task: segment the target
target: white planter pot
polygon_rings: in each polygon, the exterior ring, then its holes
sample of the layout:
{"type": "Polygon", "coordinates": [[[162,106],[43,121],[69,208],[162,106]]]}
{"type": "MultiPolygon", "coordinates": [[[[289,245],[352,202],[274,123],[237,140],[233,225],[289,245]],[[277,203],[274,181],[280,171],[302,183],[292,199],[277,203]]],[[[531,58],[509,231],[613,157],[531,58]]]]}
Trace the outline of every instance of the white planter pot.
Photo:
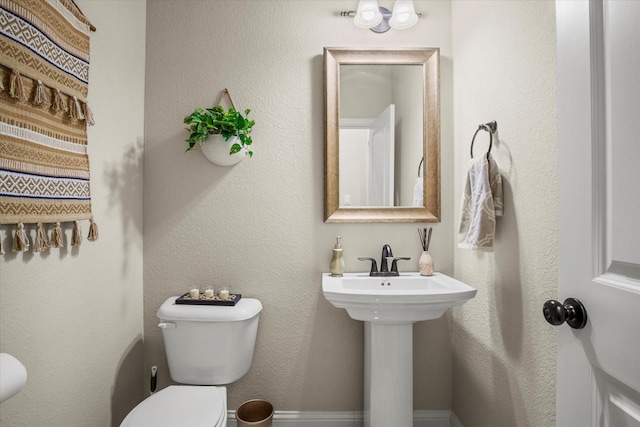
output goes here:
{"type": "Polygon", "coordinates": [[[241,150],[240,152],[230,155],[230,150],[233,144],[237,142],[239,143],[238,137],[233,137],[226,141],[224,139],[220,134],[209,135],[209,136],[205,142],[200,144],[201,151],[208,160],[213,163],[220,166],[231,166],[237,164],[246,157],[245,150],[241,150]]]}

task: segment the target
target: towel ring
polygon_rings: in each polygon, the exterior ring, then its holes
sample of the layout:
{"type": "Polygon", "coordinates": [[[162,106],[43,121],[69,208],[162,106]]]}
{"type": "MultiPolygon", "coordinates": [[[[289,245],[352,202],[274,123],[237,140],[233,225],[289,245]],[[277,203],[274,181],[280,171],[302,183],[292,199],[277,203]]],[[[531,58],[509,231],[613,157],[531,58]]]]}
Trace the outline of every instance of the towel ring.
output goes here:
{"type": "Polygon", "coordinates": [[[478,129],[476,131],[473,136],[471,144],[470,151],[471,158],[473,158],[473,146],[477,135],[480,130],[484,130],[488,132],[490,136],[490,141],[488,150],[486,154],[487,160],[489,160],[489,156],[492,148],[492,140],[493,134],[497,129],[497,121],[493,121],[488,123],[479,125],[478,129]]]}
{"type": "Polygon", "coordinates": [[[422,166],[424,161],[424,157],[423,156],[419,164],[418,171],[418,177],[422,176],[421,175],[422,166]]]}

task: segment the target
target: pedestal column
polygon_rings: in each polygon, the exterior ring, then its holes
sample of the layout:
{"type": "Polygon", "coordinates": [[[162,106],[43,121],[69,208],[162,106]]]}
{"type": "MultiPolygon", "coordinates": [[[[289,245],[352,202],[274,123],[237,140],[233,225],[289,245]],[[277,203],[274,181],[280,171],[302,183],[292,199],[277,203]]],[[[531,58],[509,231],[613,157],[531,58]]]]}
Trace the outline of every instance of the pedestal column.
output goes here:
{"type": "Polygon", "coordinates": [[[413,381],[412,346],[413,340],[412,331],[413,323],[381,323],[365,322],[365,373],[364,396],[365,400],[364,423],[365,427],[413,427],[413,381]]]}

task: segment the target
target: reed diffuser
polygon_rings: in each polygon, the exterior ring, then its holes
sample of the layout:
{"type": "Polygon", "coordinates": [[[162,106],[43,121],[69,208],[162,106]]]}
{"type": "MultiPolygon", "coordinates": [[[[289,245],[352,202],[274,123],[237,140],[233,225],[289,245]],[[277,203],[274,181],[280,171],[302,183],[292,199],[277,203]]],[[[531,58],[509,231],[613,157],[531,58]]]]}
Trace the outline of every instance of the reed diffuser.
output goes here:
{"type": "Polygon", "coordinates": [[[424,276],[431,276],[433,273],[433,260],[429,252],[430,241],[432,233],[432,227],[424,228],[418,228],[418,232],[422,249],[422,253],[419,258],[418,262],[419,270],[420,274],[424,276]]]}

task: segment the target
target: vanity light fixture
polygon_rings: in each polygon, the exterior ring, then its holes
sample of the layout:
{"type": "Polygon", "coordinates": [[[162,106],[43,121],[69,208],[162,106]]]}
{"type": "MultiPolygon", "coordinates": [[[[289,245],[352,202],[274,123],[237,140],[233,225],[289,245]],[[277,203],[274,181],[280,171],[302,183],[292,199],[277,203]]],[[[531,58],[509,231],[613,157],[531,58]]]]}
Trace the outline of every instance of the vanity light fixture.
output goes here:
{"type": "Polygon", "coordinates": [[[416,24],[419,16],[415,11],[413,0],[396,0],[393,9],[393,13],[384,7],[379,7],[377,0],[359,0],[357,11],[344,11],[340,13],[341,16],[354,17],[354,24],[360,28],[367,28],[376,33],[386,33],[390,28],[399,29],[406,29],[411,27],[416,24]]]}

